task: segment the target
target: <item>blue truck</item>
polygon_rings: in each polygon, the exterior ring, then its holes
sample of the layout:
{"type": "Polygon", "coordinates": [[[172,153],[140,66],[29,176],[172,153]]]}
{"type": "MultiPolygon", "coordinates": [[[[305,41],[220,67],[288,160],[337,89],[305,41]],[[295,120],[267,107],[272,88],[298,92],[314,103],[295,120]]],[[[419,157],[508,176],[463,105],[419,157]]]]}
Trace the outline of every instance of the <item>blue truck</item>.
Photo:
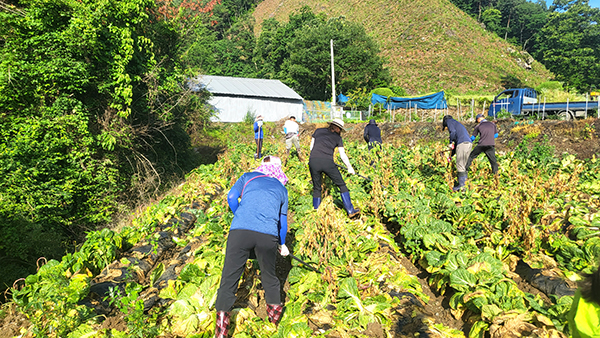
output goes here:
{"type": "Polygon", "coordinates": [[[491,104],[488,111],[488,116],[496,118],[502,112],[509,112],[515,117],[522,117],[537,116],[540,118],[546,118],[549,116],[555,116],[560,119],[567,120],[583,117],[587,117],[588,115],[595,116],[600,105],[600,101],[546,102],[541,102],[538,98],[538,94],[533,88],[515,88],[505,90],[496,96],[491,104]]]}

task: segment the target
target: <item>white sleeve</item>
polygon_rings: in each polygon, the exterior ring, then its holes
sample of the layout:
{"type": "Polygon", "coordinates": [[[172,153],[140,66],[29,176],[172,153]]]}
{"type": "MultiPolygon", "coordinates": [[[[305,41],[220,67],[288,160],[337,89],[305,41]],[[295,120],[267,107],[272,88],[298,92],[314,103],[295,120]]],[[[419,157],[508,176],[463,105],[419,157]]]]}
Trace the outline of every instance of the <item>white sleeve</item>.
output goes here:
{"type": "Polygon", "coordinates": [[[346,165],[348,172],[352,172],[354,171],[349,161],[349,159],[345,153],[345,149],[342,147],[338,147],[338,149],[340,157],[345,165],[346,165]]]}
{"type": "Polygon", "coordinates": [[[314,145],[315,139],[313,138],[315,137],[311,138],[310,150],[312,151],[314,145]]]}

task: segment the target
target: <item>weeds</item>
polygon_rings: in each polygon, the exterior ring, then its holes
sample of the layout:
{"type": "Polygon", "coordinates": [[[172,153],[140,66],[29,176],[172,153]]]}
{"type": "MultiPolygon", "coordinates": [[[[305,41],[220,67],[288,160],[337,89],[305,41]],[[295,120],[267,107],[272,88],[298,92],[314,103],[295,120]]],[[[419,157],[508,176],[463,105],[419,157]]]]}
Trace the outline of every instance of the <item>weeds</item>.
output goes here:
{"type": "Polygon", "coordinates": [[[110,288],[109,295],[110,300],[109,301],[110,305],[118,308],[125,316],[130,337],[139,338],[148,338],[157,337],[159,333],[158,327],[156,325],[156,316],[147,316],[144,312],[144,303],[142,299],[139,299],[140,292],[142,291],[142,286],[133,282],[131,283],[127,283],[123,294],[121,290],[117,288],[110,288]]]}

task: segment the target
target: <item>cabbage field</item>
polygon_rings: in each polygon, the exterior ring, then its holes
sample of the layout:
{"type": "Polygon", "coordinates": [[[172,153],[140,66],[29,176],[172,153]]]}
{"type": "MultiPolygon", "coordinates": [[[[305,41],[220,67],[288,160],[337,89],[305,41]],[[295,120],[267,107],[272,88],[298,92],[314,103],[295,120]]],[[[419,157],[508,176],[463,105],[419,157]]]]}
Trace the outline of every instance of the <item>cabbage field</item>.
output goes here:
{"type": "MultiPolygon", "coordinates": [[[[290,228],[287,243],[293,255],[310,264],[310,268],[289,257],[278,259],[278,272],[285,297],[285,311],[278,327],[268,322],[258,263],[249,259],[241,281],[229,335],[237,338],[257,337],[569,337],[566,321],[579,274],[597,268],[600,254],[600,160],[594,157],[582,160],[571,154],[554,155],[552,146],[542,139],[524,139],[510,150],[498,154],[499,176],[494,178],[483,155],[473,163],[466,190],[453,194],[454,167],[445,160],[446,139],[407,145],[397,140],[386,142],[378,156],[369,152],[363,141],[345,139],[345,148],[358,175],[344,174],[355,206],[361,210],[361,215],[351,220],[345,215],[337,188],[326,178],[323,202],[319,210],[312,210],[312,188],[307,163],[292,157],[284,168],[288,178],[290,228]],[[440,306],[432,306],[434,297],[442,302],[440,306]]],[[[38,273],[17,282],[11,292],[13,300],[0,309],[0,337],[213,337],[215,318],[214,305],[223,262],[228,229],[233,216],[226,203],[226,193],[240,175],[257,167],[252,140],[231,137],[226,150],[216,163],[197,168],[187,176],[185,182],[139,214],[126,228],[91,232],[79,250],[56,261],[40,260],[38,273]]],[[[286,151],[282,139],[266,138],[263,153],[282,156],[286,151]]],[[[301,140],[306,155],[310,137],[301,140]]]]}

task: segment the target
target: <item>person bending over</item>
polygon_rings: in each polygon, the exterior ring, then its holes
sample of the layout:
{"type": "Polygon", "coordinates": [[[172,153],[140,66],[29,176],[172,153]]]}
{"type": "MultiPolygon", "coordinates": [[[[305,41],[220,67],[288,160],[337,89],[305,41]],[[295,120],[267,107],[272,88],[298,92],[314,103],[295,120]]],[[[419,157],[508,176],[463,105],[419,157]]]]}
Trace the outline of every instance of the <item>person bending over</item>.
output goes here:
{"type": "Polygon", "coordinates": [[[227,337],[230,315],[236,297],[239,281],[251,252],[255,252],[261,271],[261,282],[265,292],[268,317],[271,322],[277,324],[282,316],[283,307],[280,294],[280,282],[276,275],[276,260],[278,253],[284,256],[290,255],[285,243],[287,228],[288,193],[284,185],[288,180],[281,167],[281,161],[278,157],[267,156],[255,171],[243,174],[236,182],[228,193],[227,199],[229,206],[234,214],[227,240],[225,259],[215,305],[217,313],[215,337],[220,338],[227,337]]]}

